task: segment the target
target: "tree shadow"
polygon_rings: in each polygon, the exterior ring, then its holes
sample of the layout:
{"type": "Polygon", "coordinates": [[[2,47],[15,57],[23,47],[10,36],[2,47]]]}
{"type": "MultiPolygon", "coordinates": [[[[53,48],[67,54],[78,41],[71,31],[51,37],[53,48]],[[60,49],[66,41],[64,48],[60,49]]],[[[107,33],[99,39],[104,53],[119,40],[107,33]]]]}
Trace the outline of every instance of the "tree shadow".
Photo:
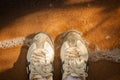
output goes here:
{"type": "Polygon", "coordinates": [[[101,12],[104,14],[112,12],[119,8],[120,6],[119,4],[120,2],[119,0],[92,0],[83,2],[79,2],[74,4],[65,4],[66,1],[70,1],[68,0],[0,0],[0,29],[4,28],[5,27],[13,21],[20,17],[36,11],[40,11],[48,9],[63,9],[75,7],[85,8],[92,7],[104,7],[104,8],[101,12]]]}
{"type": "MultiPolygon", "coordinates": [[[[26,45],[23,45],[21,48],[21,50],[19,56],[17,60],[14,64],[13,68],[10,69],[4,72],[0,73],[0,76],[2,76],[0,79],[1,80],[28,80],[28,78],[26,68],[26,57],[28,49],[28,46],[26,45]]],[[[32,34],[28,36],[27,36],[24,42],[26,44],[26,40],[30,39],[36,34],[32,34]]]]}
{"type": "MultiPolygon", "coordinates": [[[[87,1],[78,2],[73,4],[64,5],[64,6],[69,7],[103,7],[105,8],[101,11],[107,13],[108,13],[113,11],[119,8],[120,6],[120,1],[118,0],[87,0],[89,1],[85,0],[87,1]]],[[[64,1],[69,1],[70,0],[66,0],[64,1]]],[[[65,3],[66,2],[64,2],[64,3],[65,3]]]]}
{"type": "Polygon", "coordinates": [[[62,0],[56,0],[58,1],[54,0],[0,0],[0,29],[4,28],[6,26],[12,22],[13,21],[20,17],[33,12],[38,11],[39,11],[51,8],[50,5],[51,4],[53,4],[55,2],[61,3],[62,0]]]}
{"type": "Polygon", "coordinates": [[[88,75],[89,73],[88,77],[88,80],[119,80],[120,78],[120,64],[118,63],[116,63],[104,60],[100,60],[102,61],[94,62],[89,62],[90,65],[89,66],[88,75]]]}
{"type": "Polygon", "coordinates": [[[62,70],[62,65],[60,57],[60,51],[63,39],[63,38],[65,34],[65,32],[64,32],[60,34],[56,37],[54,45],[55,47],[55,51],[54,64],[54,80],[62,80],[62,75],[61,68],[62,70]]]}

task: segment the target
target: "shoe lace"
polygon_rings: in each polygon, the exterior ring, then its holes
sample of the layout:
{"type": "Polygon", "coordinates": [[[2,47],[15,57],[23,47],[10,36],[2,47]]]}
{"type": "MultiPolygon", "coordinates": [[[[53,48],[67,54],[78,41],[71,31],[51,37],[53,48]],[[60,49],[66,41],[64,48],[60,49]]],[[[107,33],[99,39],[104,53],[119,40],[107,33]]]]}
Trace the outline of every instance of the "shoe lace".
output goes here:
{"type": "Polygon", "coordinates": [[[30,63],[31,61],[30,68],[30,72],[31,70],[30,76],[30,80],[35,80],[38,79],[36,80],[40,79],[42,80],[42,79],[53,75],[52,72],[53,71],[52,67],[52,63],[51,63],[48,55],[48,51],[44,49],[36,49],[32,51],[34,53],[31,55],[31,59],[30,63]]]}
{"type": "Polygon", "coordinates": [[[68,75],[70,75],[74,77],[80,77],[84,78],[88,76],[88,75],[85,71],[86,66],[85,62],[82,58],[80,54],[81,53],[79,49],[75,47],[71,47],[71,48],[66,49],[67,54],[66,52],[66,58],[63,64],[63,69],[64,71],[63,76],[63,80],[65,80],[66,79],[68,75]]]}

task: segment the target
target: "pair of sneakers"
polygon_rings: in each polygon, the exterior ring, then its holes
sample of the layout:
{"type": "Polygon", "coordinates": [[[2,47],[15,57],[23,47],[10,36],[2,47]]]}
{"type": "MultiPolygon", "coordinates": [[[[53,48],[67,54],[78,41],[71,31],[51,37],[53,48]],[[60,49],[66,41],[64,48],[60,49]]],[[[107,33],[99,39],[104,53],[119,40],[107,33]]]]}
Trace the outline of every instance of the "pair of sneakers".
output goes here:
{"type": "MultiPolygon", "coordinates": [[[[87,74],[87,69],[88,53],[85,43],[81,37],[80,33],[75,31],[69,31],[65,36],[62,45],[60,55],[62,63],[62,67],[63,73],[62,80],[67,80],[67,77],[70,76],[80,78],[82,80],[86,80],[87,74]]],[[[49,35],[48,35],[45,33],[39,33],[33,38],[33,42],[32,44],[29,48],[27,56],[28,67],[27,67],[29,75],[29,79],[32,80],[53,80],[53,70],[54,52],[54,45],[52,40],[49,35]]]]}

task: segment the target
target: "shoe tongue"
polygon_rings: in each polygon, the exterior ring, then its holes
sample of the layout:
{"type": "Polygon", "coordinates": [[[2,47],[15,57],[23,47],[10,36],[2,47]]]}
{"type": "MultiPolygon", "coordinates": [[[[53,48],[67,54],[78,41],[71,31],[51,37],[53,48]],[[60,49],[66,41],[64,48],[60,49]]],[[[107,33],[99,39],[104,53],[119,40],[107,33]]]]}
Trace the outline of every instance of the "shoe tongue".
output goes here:
{"type": "Polygon", "coordinates": [[[75,39],[70,39],[69,42],[70,47],[75,46],[76,46],[76,42],[77,43],[75,39]]]}
{"type": "Polygon", "coordinates": [[[44,46],[43,42],[44,44],[44,41],[36,41],[36,47],[39,48],[43,48],[44,46]]]}

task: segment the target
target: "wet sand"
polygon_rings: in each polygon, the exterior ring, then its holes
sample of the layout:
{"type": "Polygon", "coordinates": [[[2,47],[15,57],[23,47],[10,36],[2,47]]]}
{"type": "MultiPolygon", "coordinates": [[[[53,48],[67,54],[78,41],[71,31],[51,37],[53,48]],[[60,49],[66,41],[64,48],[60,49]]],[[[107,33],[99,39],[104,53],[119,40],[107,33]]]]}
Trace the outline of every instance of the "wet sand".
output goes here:
{"type": "MultiPolygon", "coordinates": [[[[55,42],[55,65],[54,63],[55,69],[54,80],[61,80],[61,72],[60,74],[61,68],[60,63],[60,59],[59,52],[60,54],[61,41],[65,32],[71,30],[77,30],[81,32],[83,36],[83,37],[89,44],[89,50],[92,51],[96,50],[97,47],[101,50],[111,50],[116,48],[120,48],[120,1],[118,0],[64,0],[47,0],[43,1],[35,0],[5,0],[7,1],[2,0],[1,2],[0,0],[0,41],[12,39],[18,37],[25,37],[27,38],[32,37],[38,32],[44,32],[48,33],[52,37],[55,42]]],[[[4,49],[0,49],[0,80],[27,80],[27,75],[25,65],[26,67],[26,58],[28,47],[26,46],[16,46],[16,47],[4,49]]],[[[90,62],[89,60],[89,73],[88,80],[119,80],[120,78],[120,64],[110,61],[102,60],[98,62],[90,62]]]]}

